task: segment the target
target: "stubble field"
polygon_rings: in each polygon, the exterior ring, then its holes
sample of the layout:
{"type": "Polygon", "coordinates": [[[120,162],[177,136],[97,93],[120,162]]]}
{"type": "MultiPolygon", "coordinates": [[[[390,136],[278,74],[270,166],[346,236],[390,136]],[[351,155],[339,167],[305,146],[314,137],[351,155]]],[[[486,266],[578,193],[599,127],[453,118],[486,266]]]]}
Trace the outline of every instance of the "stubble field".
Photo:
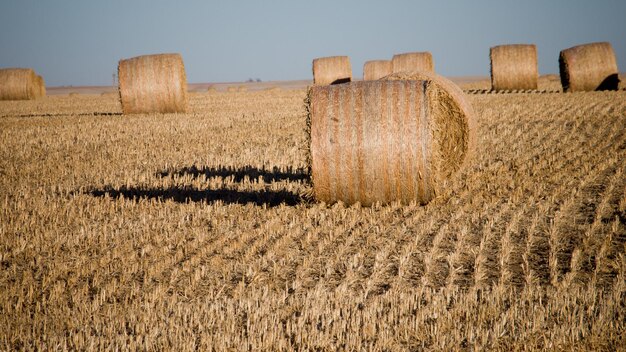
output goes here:
{"type": "Polygon", "coordinates": [[[51,350],[115,349],[130,350],[326,350],[575,349],[626,350],[626,91],[580,93],[467,95],[478,116],[478,155],[428,206],[394,204],[370,207],[319,204],[308,198],[311,188],[305,157],[305,89],[267,91],[190,93],[190,113],[123,116],[115,94],[54,96],[31,102],[0,102],[0,350],[32,349],[51,350]]]}

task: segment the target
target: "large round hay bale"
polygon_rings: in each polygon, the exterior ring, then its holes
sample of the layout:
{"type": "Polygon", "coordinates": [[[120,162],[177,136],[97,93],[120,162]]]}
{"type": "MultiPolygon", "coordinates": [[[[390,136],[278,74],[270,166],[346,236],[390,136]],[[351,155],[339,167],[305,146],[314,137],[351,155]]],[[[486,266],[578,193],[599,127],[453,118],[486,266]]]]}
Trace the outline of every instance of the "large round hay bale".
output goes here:
{"type": "Polygon", "coordinates": [[[37,79],[34,70],[29,68],[6,68],[4,69],[0,69],[0,100],[28,100],[37,98],[39,93],[39,88],[37,84],[37,79]]]}
{"type": "Polygon", "coordinates": [[[185,112],[187,108],[187,84],[183,60],[180,54],[158,54],[154,55],[145,55],[119,61],[118,69],[119,91],[123,114],[144,113],[164,113],[185,112]]]}
{"type": "Polygon", "coordinates": [[[314,59],[312,64],[313,78],[314,85],[329,85],[350,82],[352,78],[352,71],[349,57],[345,56],[335,56],[331,57],[326,57],[314,59]]]}
{"type": "Polygon", "coordinates": [[[575,46],[561,51],[559,57],[559,65],[561,82],[564,92],[607,90],[617,90],[619,85],[619,72],[614,51],[610,43],[606,42],[598,42],[575,46]]]}
{"type": "Polygon", "coordinates": [[[536,45],[531,44],[513,44],[509,45],[501,45],[490,48],[491,80],[492,90],[516,90],[525,89],[536,90],[538,85],[538,66],[536,45]]]}
{"type": "Polygon", "coordinates": [[[389,60],[373,60],[365,62],[363,69],[363,80],[376,80],[388,75],[392,73],[392,62],[389,60]]]}
{"type": "Polygon", "coordinates": [[[416,71],[423,72],[434,72],[434,62],[432,56],[430,52],[413,52],[407,53],[397,54],[393,56],[392,61],[392,73],[405,72],[412,72],[416,71]]]}
{"type": "Polygon", "coordinates": [[[329,203],[340,201],[350,204],[358,202],[366,206],[379,202],[383,204],[398,201],[406,204],[414,200],[424,205],[441,192],[444,181],[457,172],[467,158],[475,142],[473,113],[461,90],[452,83],[436,75],[418,76],[413,73],[386,76],[383,80],[358,82],[336,86],[315,86],[310,89],[308,99],[310,135],[310,162],[314,198],[329,203]]]}

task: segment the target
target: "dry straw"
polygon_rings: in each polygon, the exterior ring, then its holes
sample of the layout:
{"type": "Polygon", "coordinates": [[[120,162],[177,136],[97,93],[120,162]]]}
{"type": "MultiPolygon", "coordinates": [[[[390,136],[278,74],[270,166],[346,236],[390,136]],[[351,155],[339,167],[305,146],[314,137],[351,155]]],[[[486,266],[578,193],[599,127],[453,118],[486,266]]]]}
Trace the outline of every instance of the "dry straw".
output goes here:
{"type": "Polygon", "coordinates": [[[345,56],[335,56],[329,57],[318,58],[313,60],[313,81],[314,85],[329,85],[350,82],[352,79],[352,71],[349,57],[345,56]]]}
{"type": "Polygon", "coordinates": [[[374,60],[365,62],[363,69],[363,80],[376,80],[388,75],[392,73],[392,62],[389,60],[374,60]]]}
{"type": "Polygon", "coordinates": [[[425,205],[442,190],[443,181],[450,178],[461,166],[475,143],[473,113],[461,90],[448,80],[433,74],[399,74],[387,76],[383,80],[358,82],[335,86],[314,86],[309,90],[308,103],[310,135],[310,162],[314,196],[317,200],[329,203],[340,201],[350,204],[358,202],[367,206],[379,202],[384,204],[396,201],[407,203],[415,201],[425,205]]]}
{"type": "Polygon", "coordinates": [[[142,113],[164,113],[185,112],[187,108],[187,85],[185,71],[182,57],[178,54],[155,54],[136,57],[120,61],[118,67],[119,91],[123,114],[142,113]]]}
{"type": "Polygon", "coordinates": [[[492,90],[536,90],[538,83],[538,66],[536,45],[531,44],[513,44],[509,45],[501,45],[490,48],[491,78],[492,90]]]}
{"type": "Polygon", "coordinates": [[[434,72],[434,62],[432,56],[430,52],[413,52],[407,53],[397,54],[393,56],[392,61],[392,73],[407,72],[434,72]]]}
{"type": "Polygon", "coordinates": [[[27,68],[8,68],[4,69],[0,69],[0,100],[26,100],[35,99],[40,96],[40,90],[35,72],[31,69],[27,68]]]}
{"type": "Polygon", "coordinates": [[[576,46],[560,51],[559,62],[560,74],[562,86],[565,92],[605,90],[617,90],[619,85],[619,73],[614,51],[610,43],[606,42],[597,42],[576,46]]]}

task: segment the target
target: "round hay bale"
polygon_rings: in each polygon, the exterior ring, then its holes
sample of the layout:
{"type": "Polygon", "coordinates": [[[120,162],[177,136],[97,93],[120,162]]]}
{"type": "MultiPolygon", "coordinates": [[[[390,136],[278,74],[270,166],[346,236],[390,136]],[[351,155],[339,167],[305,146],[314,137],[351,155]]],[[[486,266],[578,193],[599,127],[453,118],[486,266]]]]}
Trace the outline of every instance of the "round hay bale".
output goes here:
{"type": "Polygon", "coordinates": [[[363,80],[377,80],[392,73],[392,62],[389,60],[373,60],[365,62],[363,69],[363,80]]]}
{"type": "Polygon", "coordinates": [[[575,46],[561,51],[559,57],[559,65],[561,84],[565,92],[605,90],[617,90],[619,85],[619,72],[614,51],[610,43],[606,42],[598,42],[575,46]]]}
{"type": "Polygon", "coordinates": [[[0,69],[0,100],[28,100],[37,98],[40,93],[40,89],[37,82],[37,77],[33,69],[27,68],[6,68],[4,69],[0,69]]]}
{"type": "Polygon", "coordinates": [[[501,45],[490,48],[491,80],[492,89],[497,91],[502,90],[537,89],[538,81],[538,66],[536,45],[531,44],[513,44],[509,45],[501,45]]]}
{"type": "Polygon", "coordinates": [[[154,55],[145,55],[119,61],[118,69],[119,85],[119,91],[123,114],[144,113],[166,113],[185,112],[187,108],[187,84],[184,66],[182,58],[179,54],[158,54],[154,55]]]}
{"type": "Polygon", "coordinates": [[[314,59],[312,64],[313,78],[313,85],[330,85],[350,82],[352,79],[352,71],[350,61],[348,56],[334,56],[332,57],[326,57],[314,59]]]}
{"type": "Polygon", "coordinates": [[[415,71],[424,72],[434,72],[434,63],[431,52],[412,52],[399,54],[394,55],[392,59],[392,73],[405,72],[411,72],[415,71]]]}
{"type": "Polygon", "coordinates": [[[329,203],[340,201],[349,204],[360,202],[364,207],[379,202],[383,204],[398,201],[406,204],[414,200],[425,205],[440,192],[444,181],[456,173],[468,157],[475,142],[473,113],[461,90],[451,82],[436,75],[419,76],[413,73],[386,76],[383,80],[358,82],[335,86],[314,86],[309,91],[307,107],[310,131],[310,163],[314,197],[318,200],[329,203]]]}

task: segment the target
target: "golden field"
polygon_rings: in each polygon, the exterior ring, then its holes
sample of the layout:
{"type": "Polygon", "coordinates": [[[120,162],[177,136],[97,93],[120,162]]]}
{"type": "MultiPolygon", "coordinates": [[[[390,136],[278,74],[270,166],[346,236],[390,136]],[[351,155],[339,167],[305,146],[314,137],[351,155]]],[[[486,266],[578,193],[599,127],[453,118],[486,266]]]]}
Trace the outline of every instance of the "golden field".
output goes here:
{"type": "MultiPolygon", "coordinates": [[[[446,191],[425,207],[414,204],[366,207],[316,203],[307,196],[311,193],[306,156],[304,89],[190,93],[190,113],[123,116],[115,94],[51,96],[33,101],[0,101],[0,350],[332,350],[626,350],[626,91],[578,93],[467,95],[477,114],[478,151],[475,158],[446,186],[446,191]]],[[[480,88],[476,82],[466,88],[480,88]]]]}

